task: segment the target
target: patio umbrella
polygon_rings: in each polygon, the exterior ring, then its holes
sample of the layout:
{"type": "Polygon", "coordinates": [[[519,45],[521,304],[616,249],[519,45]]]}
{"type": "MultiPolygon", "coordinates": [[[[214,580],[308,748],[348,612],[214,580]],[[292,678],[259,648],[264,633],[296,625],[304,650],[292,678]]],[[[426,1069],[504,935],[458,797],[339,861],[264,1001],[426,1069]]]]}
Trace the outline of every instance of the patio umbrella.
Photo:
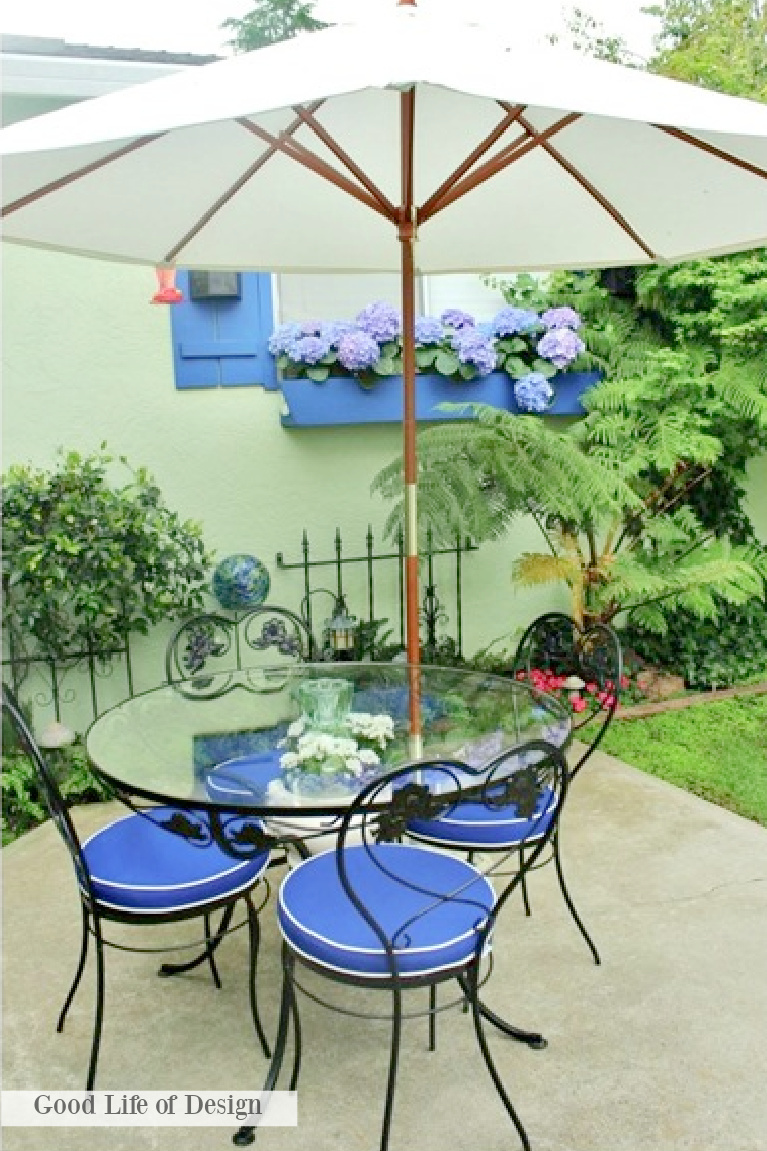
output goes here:
{"type": "MultiPolygon", "coordinates": [[[[400,271],[403,303],[403,431],[406,496],[407,648],[411,664],[419,660],[415,419],[414,276],[421,273],[622,266],[733,252],[767,244],[767,107],[555,49],[534,48],[495,29],[426,15],[410,0],[401,0],[386,16],[328,29],[119,92],[9,127],[0,133],[0,154],[4,154],[3,211],[5,240],[129,262],[208,269],[243,268],[288,272],[400,271]]],[[[416,700],[410,717],[417,732],[416,700]]]]}

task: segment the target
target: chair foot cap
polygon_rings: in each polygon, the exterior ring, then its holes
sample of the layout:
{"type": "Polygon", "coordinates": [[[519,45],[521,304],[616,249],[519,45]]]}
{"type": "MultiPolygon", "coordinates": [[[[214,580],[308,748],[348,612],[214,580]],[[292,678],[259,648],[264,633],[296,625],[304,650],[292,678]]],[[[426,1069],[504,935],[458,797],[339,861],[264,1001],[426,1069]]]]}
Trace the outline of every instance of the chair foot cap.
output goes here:
{"type": "Polygon", "coordinates": [[[252,1144],[255,1140],[255,1129],[252,1127],[243,1127],[233,1136],[232,1141],[236,1146],[247,1146],[252,1144]]]}
{"type": "Polygon", "coordinates": [[[548,1047],[548,1041],[543,1035],[537,1035],[526,1041],[529,1047],[534,1050],[542,1050],[548,1047]]]}

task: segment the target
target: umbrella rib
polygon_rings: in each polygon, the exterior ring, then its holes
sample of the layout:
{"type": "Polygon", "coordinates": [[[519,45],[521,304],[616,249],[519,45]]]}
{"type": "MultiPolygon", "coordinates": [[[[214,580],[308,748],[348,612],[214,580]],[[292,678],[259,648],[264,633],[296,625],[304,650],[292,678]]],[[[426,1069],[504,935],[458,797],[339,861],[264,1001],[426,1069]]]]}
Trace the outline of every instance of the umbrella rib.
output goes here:
{"type": "Polygon", "coordinates": [[[443,196],[437,206],[432,208],[426,216],[419,212],[419,224],[445,208],[484,182],[490,179],[535,148],[543,144],[548,139],[581,118],[581,113],[569,113],[543,131],[536,134],[533,139],[518,139],[487,162],[468,175],[443,196]]]}
{"type": "MultiPolygon", "coordinates": [[[[626,219],[608,199],[585,177],[583,173],[546,140],[540,144],[550,156],[566,171],[570,174],[581,187],[598,202],[601,206],[633,241],[641,248],[650,259],[657,262],[658,256],[632,227],[626,219]]],[[[532,126],[524,117],[520,117],[520,124],[535,137],[535,131],[532,126]]]]}
{"type": "Polygon", "coordinates": [[[388,214],[375,198],[354,183],[304,146],[291,139],[286,139],[283,135],[276,137],[245,117],[236,119],[239,124],[289,158],[309,169],[374,210],[389,219],[388,214]]]}
{"type": "MultiPolygon", "coordinates": [[[[278,149],[270,146],[205,212],[176,244],[169,251],[165,257],[165,263],[172,263],[187,244],[204,228],[217,212],[231,200],[251,178],[258,171],[277,153],[278,149]]],[[[288,135],[296,131],[301,124],[301,118],[297,117],[285,130],[288,135]]],[[[323,101],[317,101],[313,107],[313,111],[320,107],[323,101]]]]}
{"type": "Polygon", "coordinates": [[[99,169],[164,136],[166,132],[160,132],[134,140],[113,152],[47,184],[42,186],[12,202],[4,206],[0,212],[0,217],[8,216],[14,212],[31,204],[51,193],[59,190],[81,178],[99,169]]]}
{"type": "Polygon", "coordinates": [[[507,130],[511,125],[517,122],[526,109],[526,105],[519,105],[512,107],[502,104],[507,114],[496,127],[465,159],[447,178],[423,204],[419,213],[419,218],[424,219],[439,209],[440,202],[444,194],[449,191],[462,176],[472,167],[507,130]]]}
{"type": "Polygon", "coordinates": [[[300,118],[334,154],[339,160],[373,196],[393,222],[397,219],[397,213],[395,207],[373,181],[341,147],[319,121],[314,117],[313,112],[303,108],[299,105],[293,109],[300,118]]]}
{"type": "Polygon", "coordinates": [[[697,138],[679,129],[664,125],[654,124],[653,126],[667,134],[733,165],[762,178],[767,178],[767,170],[766,170],[697,138]]]}

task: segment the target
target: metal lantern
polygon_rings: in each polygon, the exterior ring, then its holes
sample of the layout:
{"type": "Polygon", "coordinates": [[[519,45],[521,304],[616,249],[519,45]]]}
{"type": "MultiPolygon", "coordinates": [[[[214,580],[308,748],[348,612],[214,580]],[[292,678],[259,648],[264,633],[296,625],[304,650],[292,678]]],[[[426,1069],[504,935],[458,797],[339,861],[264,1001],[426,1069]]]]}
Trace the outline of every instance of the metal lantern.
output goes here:
{"type": "Polygon", "coordinates": [[[333,616],[325,621],[323,627],[323,646],[331,651],[335,659],[349,658],[349,653],[354,651],[356,640],[356,633],[359,622],[357,618],[349,614],[344,596],[337,596],[333,616]]]}

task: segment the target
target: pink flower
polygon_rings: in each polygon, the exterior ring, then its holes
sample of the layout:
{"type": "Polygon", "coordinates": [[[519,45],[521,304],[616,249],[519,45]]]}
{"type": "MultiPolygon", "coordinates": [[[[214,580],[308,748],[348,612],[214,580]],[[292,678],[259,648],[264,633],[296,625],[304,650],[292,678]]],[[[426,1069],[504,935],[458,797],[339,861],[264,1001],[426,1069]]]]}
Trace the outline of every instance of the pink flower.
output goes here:
{"type": "Polygon", "coordinates": [[[578,693],[572,693],[570,697],[571,703],[574,712],[581,713],[587,709],[587,701],[578,693]]]}

